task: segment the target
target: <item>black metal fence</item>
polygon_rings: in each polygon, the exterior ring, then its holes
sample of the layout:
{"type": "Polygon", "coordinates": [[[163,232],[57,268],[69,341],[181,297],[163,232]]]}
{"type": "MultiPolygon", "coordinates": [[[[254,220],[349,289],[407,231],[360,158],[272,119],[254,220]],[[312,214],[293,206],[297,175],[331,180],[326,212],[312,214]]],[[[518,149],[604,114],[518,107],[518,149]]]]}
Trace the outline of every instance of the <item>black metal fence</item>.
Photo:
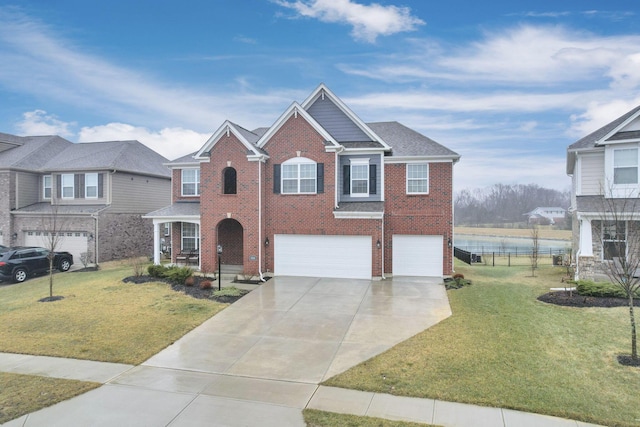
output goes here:
{"type": "MultiPolygon", "coordinates": [[[[493,266],[500,265],[512,266],[519,265],[529,265],[533,253],[532,249],[507,251],[502,250],[496,251],[474,253],[454,246],[454,256],[464,262],[470,265],[480,263],[493,266]]],[[[539,261],[548,260],[554,265],[561,266],[571,262],[572,251],[563,249],[549,249],[537,252],[537,257],[539,261]]]]}

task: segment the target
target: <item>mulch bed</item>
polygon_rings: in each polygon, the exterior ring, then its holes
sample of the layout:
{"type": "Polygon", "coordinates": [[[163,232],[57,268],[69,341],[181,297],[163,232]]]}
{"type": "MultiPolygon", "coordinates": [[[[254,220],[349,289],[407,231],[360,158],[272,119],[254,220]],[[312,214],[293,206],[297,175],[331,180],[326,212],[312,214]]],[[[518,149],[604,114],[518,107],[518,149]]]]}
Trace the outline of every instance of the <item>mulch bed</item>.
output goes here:
{"type": "Polygon", "coordinates": [[[154,277],[147,275],[142,276],[130,276],[123,279],[123,282],[128,283],[140,284],[152,282],[163,282],[169,284],[174,291],[183,293],[194,298],[201,299],[208,299],[223,303],[233,303],[249,292],[248,290],[240,290],[241,295],[237,296],[214,296],[213,292],[218,289],[216,280],[206,279],[198,276],[194,276],[194,286],[186,286],[182,284],[178,284],[169,280],[154,277]],[[200,289],[200,281],[209,280],[213,282],[213,288],[209,289],[200,289]]]}
{"type": "MultiPolygon", "coordinates": [[[[539,296],[538,299],[543,302],[564,306],[577,307],[601,307],[605,308],[614,307],[628,306],[628,301],[624,298],[600,297],[584,296],[580,295],[575,291],[571,293],[568,291],[553,291],[539,296]]],[[[634,306],[640,306],[640,299],[634,299],[634,306]]]]}

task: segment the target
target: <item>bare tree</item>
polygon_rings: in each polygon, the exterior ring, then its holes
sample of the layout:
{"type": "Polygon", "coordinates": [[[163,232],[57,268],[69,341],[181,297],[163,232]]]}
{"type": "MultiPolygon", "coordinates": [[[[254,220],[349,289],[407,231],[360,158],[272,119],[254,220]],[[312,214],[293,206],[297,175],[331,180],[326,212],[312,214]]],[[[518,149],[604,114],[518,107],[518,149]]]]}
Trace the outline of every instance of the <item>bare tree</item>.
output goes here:
{"type": "Polygon", "coordinates": [[[55,253],[64,237],[63,229],[65,228],[66,222],[64,218],[59,213],[59,205],[52,203],[49,214],[44,214],[41,220],[42,227],[44,234],[43,240],[45,247],[48,251],[49,269],[49,298],[53,298],[53,288],[54,280],[53,275],[54,267],[59,267],[54,265],[55,253]]]}
{"type": "Polygon", "coordinates": [[[530,256],[532,273],[532,277],[535,277],[538,266],[539,252],[539,230],[537,226],[533,225],[531,229],[532,248],[530,256]]]}
{"type": "Polygon", "coordinates": [[[634,309],[634,299],[640,288],[640,280],[638,276],[640,272],[640,218],[638,218],[639,199],[635,197],[611,198],[603,197],[600,212],[599,233],[595,233],[600,241],[603,253],[602,258],[601,268],[610,280],[622,290],[628,302],[631,333],[631,360],[634,365],[640,364],[637,351],[637,339],[634,309]]]}

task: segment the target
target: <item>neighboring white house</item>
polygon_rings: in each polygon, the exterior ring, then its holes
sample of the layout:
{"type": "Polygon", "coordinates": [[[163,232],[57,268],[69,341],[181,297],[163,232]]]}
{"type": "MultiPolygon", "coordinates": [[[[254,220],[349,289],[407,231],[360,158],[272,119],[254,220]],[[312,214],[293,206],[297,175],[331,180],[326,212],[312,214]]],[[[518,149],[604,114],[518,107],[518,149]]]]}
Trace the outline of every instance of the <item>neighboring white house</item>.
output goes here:
{"type": "Polygon", "coordinates": [[[538,207],[533,210],[524,214],[527,216],[529,224],[551,224],[551,225],[563,223],[565,221],[566,209],[559,207],[538,207]]]}

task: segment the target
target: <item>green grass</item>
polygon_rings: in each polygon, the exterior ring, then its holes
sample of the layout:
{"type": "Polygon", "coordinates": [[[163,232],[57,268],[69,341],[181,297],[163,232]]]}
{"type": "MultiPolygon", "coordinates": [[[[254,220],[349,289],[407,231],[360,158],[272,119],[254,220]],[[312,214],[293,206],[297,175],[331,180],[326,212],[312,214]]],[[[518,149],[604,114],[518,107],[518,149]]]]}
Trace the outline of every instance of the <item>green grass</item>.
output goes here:
{"type": "Polygon", "coordinates": [[[98,383],[76,381],[7,373],[0,372],[0,408],[0,424],[42,408],[78,395],[100,386],[98,383]]]}
{"type": "Polygon", "coordinates": [[[48,276],[38,277],[19,284],[0,287],[0,351],[6,352],[53,356],[132,364],[140,363],[167,346],[226,306],[209,300],[198,300],[173,291],[165,283],[152,283],[139,285],[123,283],[121,279],[132,274],[131,268],[126,265],[114,263],[97,272],[65,273],[55,274],[54,295],[65,296],[62,300],[51,302],[37,302],[48,295],[48,276]]]}
{"type": "Polygon", "coordinates": [[[429,427],[430,425],[426,424],[400,421],[394,421],[377,418],[351,415],[328,412],[310,409],[305,409],[303,412],[304,419],[308,427],[332,427],[336,426],[351,427],[429,427]]]}
{"type": "Polygon", "coordinates": [[[630,352],[628,309],[624,308],[568,308],[540,303],[536,297],[559,285],[564,268],[542,267],[534,278],[526,267],[467,266],[458,263],[455,270],[474,282],[472,286],[448,292],[453,312],[450,318],[379,356],[327,381],[326,385],[402,395],[462,402],[534,412],[614,426],[640,426],[640,407],[637,402],[640,382],[640,369],[618,365],[616,355],[630,352]]]}

